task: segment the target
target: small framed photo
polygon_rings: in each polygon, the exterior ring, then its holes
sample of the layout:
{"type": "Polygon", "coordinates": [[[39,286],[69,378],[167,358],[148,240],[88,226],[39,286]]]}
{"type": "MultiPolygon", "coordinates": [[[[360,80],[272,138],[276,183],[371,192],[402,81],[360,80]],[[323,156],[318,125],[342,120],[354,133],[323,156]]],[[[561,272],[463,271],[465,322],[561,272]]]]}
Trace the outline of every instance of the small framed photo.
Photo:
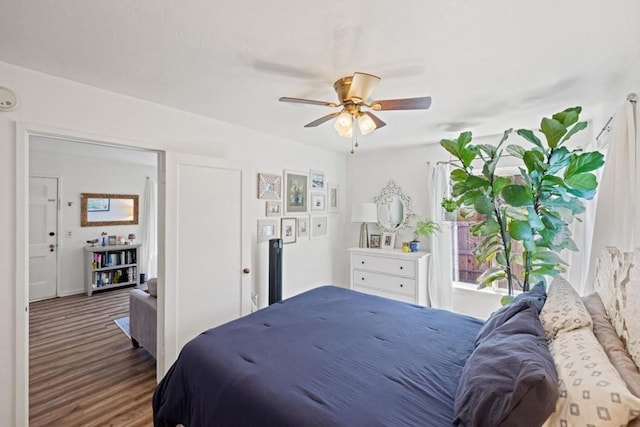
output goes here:
{"type": "Polygon", "coordinates": [[[296,218],[281,218],[281,224],[282,236],[283,244],[292,243],[296,243],[296,235],[297,227],[296,218]]]}
{"type": "Polygon", "coordinates": [[[325,194],[311,193],[311,210],[314,211],[325,211],[326,198],[325,194]]]}
{"type": "Polygon", "coordinates": [[[325,176],[324,172],[316,170],[310,170],[310,179],[311,183],[310,186],[312,191],[323,191],[326,189],[325,184],[325,176]]]}
{"type": "Polygon", "coordinates": [[[108,245],[116,245],[117,243],[117,236],[113,235],[109,235],[111,236],[108,236],[108,245]]]}
{"type": "Polygon", "coordinates": [[[274,219],[262,219],[258,221],[257,242],[267,241],[271,239],[279,238],[279,225],[279,221],[274,219]]]}
{"type": "Polygon", "coordinates": [[[117,244],[120,245],[124,245],[126,241],[125,242],[125,237],[123,236],[117,236],[117,244]]]}
{"type": "Polygon", "coordinates": [[[370,248],[380,248],[381,238],[382,237],[378,234],[371,234],[369,240],[370,240],[369,243],[370,248]]]}
{"type": "Polygon", "coordinates": [[[328,201],[327,205],[329,213],[335,213],[339,212],[339,186],[334,184],[329,183],[327,184],[328,190],[328,201]]]}
{"type": "Polygon", "coordinates": [[[309,226],[310,228],[309,216],[302,216],[297,219],[298,227],[298,232],[297,234],[299,238],[304,237],[308,237],[309,235],[309,226]]]}
{"type": "Polygon", "coordinates": [[[258,199],[265,199],[280,200],[281,196],[282,182],[282,176],[260,173],[258,175],[258,199]]]}
{"type": "Polygon", "coordinates": [[[388,232],[384,232],[382,235],[382,239],[381,246],[384,249],[392,249],[394,248],[395,240],[395,233],[388,232]]]}
{"type": "Polygon", "coordinates": [[[308,210],[308,175],[298,172],[285,170],[284,174],[285,178],[285,189],[284,212],[285,214],[306,213],[308,210]]]}
{"type": "Polygon", "coordinates": [[[281,202],[270,201],[266,201],[266,216],[268,217],[277,216],[281,216],[281,202]]]}
{"type": "Polygon", "coordinates": [[[328,225],[327,216],[312,216],[311,221],[310,238],[314,239],[326,237],[328,234],[328,225]]]}

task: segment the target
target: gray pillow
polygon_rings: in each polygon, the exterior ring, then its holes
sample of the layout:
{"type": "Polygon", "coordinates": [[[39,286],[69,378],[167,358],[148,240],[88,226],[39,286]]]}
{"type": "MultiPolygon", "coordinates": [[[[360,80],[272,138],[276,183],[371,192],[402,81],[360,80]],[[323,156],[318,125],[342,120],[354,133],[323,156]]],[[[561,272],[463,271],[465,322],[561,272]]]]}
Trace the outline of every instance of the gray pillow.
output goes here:
{"type": "Polygon", "coordinates": [[[540,281],[532,288],[527,292],[523,292],[515,297],[512,303],[515,303],[519,301],[526,300],[531,301],[536,308],[539,315],[546,301],[547,295],[545,285],[543,281],[540,281]]]}
{"type": "Polygon", "coordinates": [[[474,346],[476,347],[497,328],[505,323],[515,315],[520,312],[534,305],[530,299],[524,299],[519,301],[513,301],[494,312],[485,323],[480,330],[476,338],[474,346]]]}
{"type": "Polygon", "coordinates": [[[549,351],[536,308],[525,302],[526,308],[516,313],[504,323],[496,328],[480,342],[467,361],[462,372],[454,404],[454,426],[541,426],[554,410],[558,395],[558,377],[553,359],[549,351]]]}

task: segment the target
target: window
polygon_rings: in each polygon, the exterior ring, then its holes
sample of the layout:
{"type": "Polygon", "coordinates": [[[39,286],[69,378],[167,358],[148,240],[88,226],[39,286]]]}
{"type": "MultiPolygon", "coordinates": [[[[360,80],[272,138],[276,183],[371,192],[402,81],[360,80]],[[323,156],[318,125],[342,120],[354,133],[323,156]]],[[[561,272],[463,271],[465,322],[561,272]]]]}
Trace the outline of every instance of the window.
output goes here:
{"type": "MultiPolygon", "coordinates": [[[[484,215],[480,215],[476,214],[464,218],[459,215],[454,222],[451,223],[452,261],[452,278],[453,282],[463,283],[477,285],[477,280],[483,272],[493,264],[486,263],[478,265],[475,255],[473,251],[477,244],[482,241],[482,237],[474,236],[471,232],[471,227],[475,224],[484,220],[484,215]]],[[[504,171],[501,175],[506,176],[515,184],[524,184],[523,178],[518,174],[514,174],[512,169],[504,171]]],[[[497,289],[508,289],[507,281],[503,280],[498,282],[493,283],[492,288],[497,289]]],[[[512,250],[515,253],[522,253],[522,245],[518,242],[514,242],[512,250]]],[[[523,269],[519,266],[515,266],[513,270],[515,274],[520,275],[523,269]]],[[[520,290],[514,283],[515,290],[520,290]]]]}

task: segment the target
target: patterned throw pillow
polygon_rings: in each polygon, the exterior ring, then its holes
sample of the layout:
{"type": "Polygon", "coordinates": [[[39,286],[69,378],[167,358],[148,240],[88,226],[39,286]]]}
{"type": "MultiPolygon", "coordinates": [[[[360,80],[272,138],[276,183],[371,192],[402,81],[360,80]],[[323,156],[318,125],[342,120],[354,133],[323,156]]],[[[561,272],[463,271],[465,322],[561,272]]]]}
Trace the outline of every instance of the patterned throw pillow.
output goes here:
{"type": "Polygon", "coordinates": [[[559,395],[555,411],[545,422],[544,427],[559,426],[622,426],[640,415],[640,400],[630,392],[609,360],[589,327],[576,330],[560,334],[549,345],[558,372],[559,382],[559,395]]]}
{"type": "Polygon", "coordinates": [[[561,332],[567,332],[576,329],[586,327],[592,330],[592,320],[581,298],[568,281],[558,275],[552,282],[549,287],[546,301],[540,313],[540,319],[544,329],[547,341],[551,341],[561,332]]]}

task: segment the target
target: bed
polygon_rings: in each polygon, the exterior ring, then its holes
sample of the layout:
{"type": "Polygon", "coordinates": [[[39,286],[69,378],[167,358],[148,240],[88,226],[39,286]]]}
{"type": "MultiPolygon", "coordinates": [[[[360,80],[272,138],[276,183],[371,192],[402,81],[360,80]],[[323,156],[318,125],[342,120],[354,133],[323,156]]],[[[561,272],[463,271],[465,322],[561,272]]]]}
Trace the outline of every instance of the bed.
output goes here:
{"type": "MultiPolygon", "coordinates": [[[[155,426],[452,426],[496,426],[625,425],[640,414],[640,400],[621,379],[621,373],[608,373],[608,355],[603,348],[584,350],[586,341],[597,329],[585,305],[568,283],[560,278],[550,286],[548,297],[542,284],[491,315],[487,322],[446,311],[413,305],[330,286],[317,288],[203,333],[185,345],[176,361],[159,384],[153,396],[154,422],[155,426]],[[565,368],[570,363],[592,365],[582,360],[585,350],[590,355],[604,353],[606,361],[596,363],[598,371],[618,378],[605,388],[592,384],[608,394],[614,386],[614,402],[601,403],[597,392],[573,386],[571,378],[575,370],[565,368]],[[574,410],[577,406],[583,411],[576,416],[574,410]],[[593,396],[589,403],[579,400],[593,396]],[[575,356],[577,361],[566,361],[575,356]]],[[[602,291],[600,306],[614,305],[611,294],[602,291]]],[[[612,324],[604,308],[605,323],[612,324]]],[[[633,368],[637,374],[637,364],[630,358],[633,368]]]]}

